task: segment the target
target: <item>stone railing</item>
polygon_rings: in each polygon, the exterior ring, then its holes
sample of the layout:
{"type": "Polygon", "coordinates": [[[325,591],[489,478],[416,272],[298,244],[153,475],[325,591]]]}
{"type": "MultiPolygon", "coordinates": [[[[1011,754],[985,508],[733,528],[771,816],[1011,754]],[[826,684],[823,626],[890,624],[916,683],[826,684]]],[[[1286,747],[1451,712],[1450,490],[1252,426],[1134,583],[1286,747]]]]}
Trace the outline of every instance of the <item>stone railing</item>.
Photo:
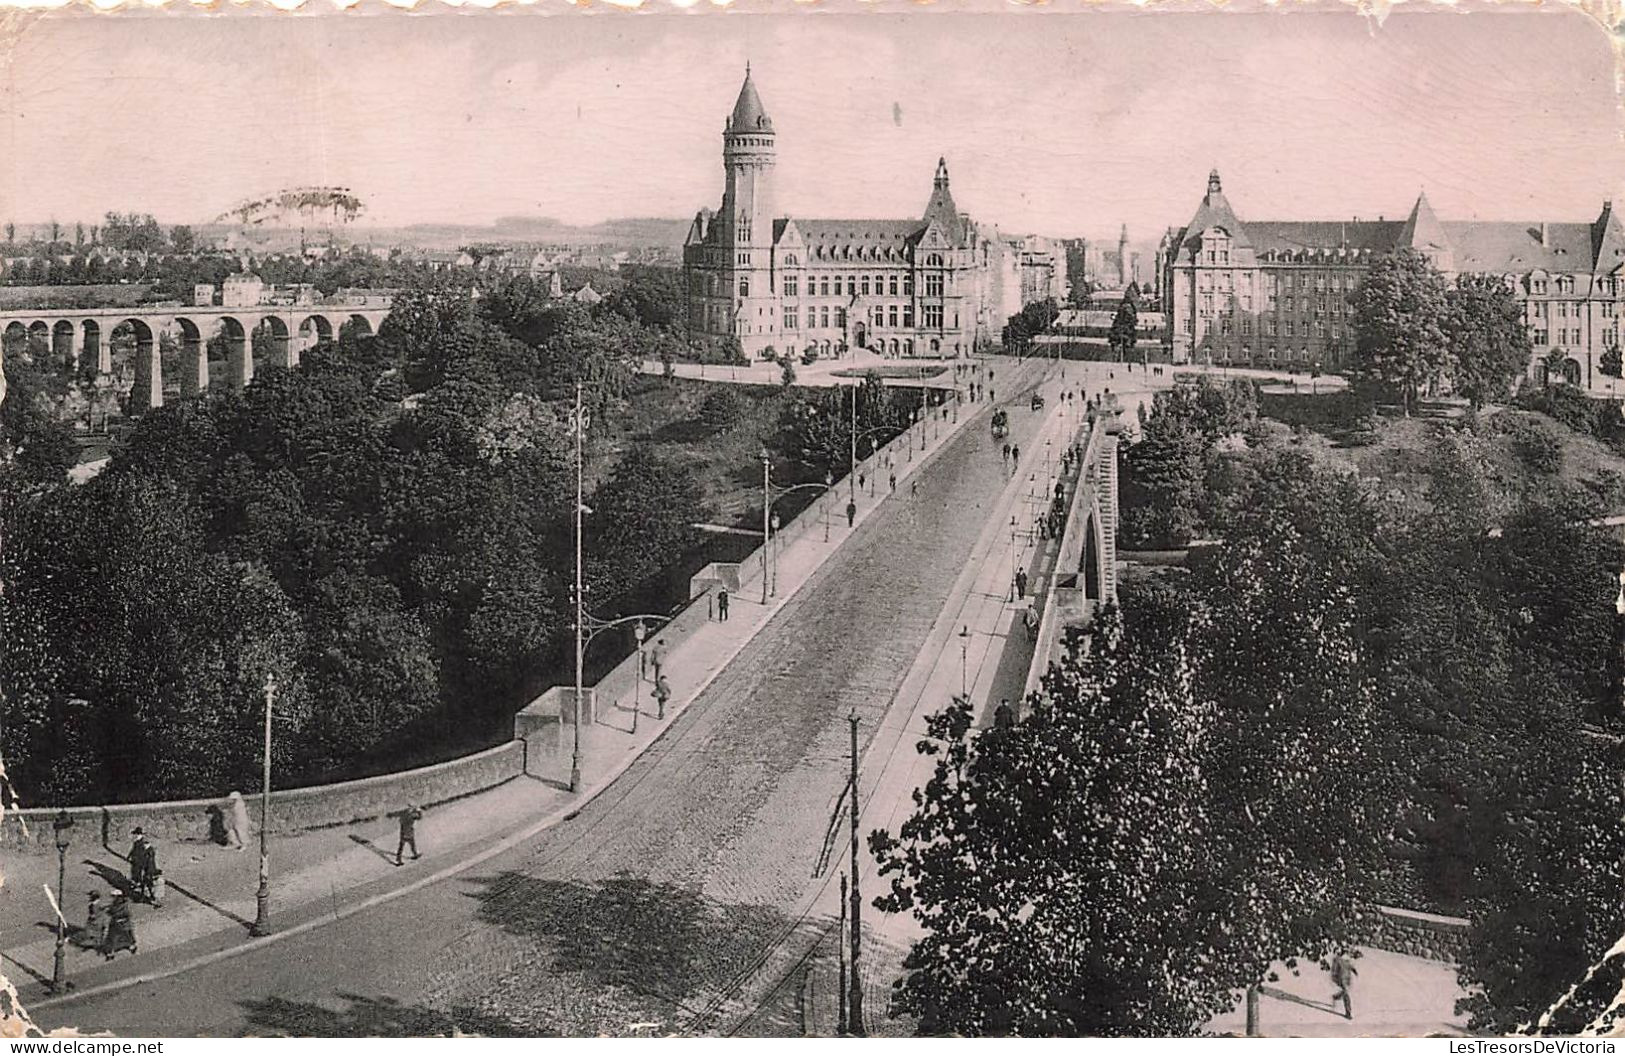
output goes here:
{"type": "MultiPolygon", "coordinates": [[[[271,833],[281,835],[375,819],[402,808],[407,802],[430,807],[491,789],[524,773],[526,744],[516,740],[474,754],[425,767],[346,782],[277,791],[271,794],[271,833]]],[[[225,791],[218,798],[66,808],[75,822],[76,839],[93,832],[104,845],[118,847],[128,843],[132,829],[138,826],[161,841],[202,842],[223,838],[220,811],[225,801],[225,791]]],[[[59,808],[43,807],[7,811],[0,821],[0,849],[43,852],[54,847],[52,825],[59,808]]],[[[244,788],[252,823],[257,830],[259,813],[256,789],[244,788]]]]}
{"type": "Polygon", "coordinates": [[[1444,962],[1459,963],[1471,925],[1464,919],[1375,904],[1362,915],[1358,936],[1359,940],[1375,948],[1444,962]]]}
{"type": "Polygon", "coordinates": [[[1023,692],[1023,700],[1039,687],[1054,658],[1054,651],[1064,629],[1088,619],[1090,605],[1078,571],[1087,542],[1085,534],[1089,529],[1090,500],[1099,476],[1096,468],[1105,427],[1100,415],[1092,415],[1078,427],[1074,442],[1084,441],[1081,471],[1076,476],[1065,526],[1057,550],[1053,576],[1041,603],[1041,616],[1035,638],[1033,654],[1023,692]]]}

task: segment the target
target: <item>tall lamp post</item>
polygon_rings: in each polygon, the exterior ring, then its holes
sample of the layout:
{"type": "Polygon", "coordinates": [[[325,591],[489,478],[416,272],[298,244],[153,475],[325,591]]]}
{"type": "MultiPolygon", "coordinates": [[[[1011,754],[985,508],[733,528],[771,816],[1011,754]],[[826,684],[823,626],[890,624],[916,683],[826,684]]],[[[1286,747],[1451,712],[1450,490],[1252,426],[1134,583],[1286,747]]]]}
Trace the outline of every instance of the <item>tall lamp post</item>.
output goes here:
{"type": "Polygon", "coordinates": [[[1016,516],[1012,515],[1010,523],[1011,537],[1011,560],[1010,599],[1015,601],[1015,577],[1017,569],[1017,560],[1016,545],[1018,525],[1016,516]]]}
{"type": "Polygon", "coordinates": [[[970,636],[967,625],[962,625],[962,630],[959,634],[961,645],[961,657],[962,661],[961,672],[961,697],[968,697],[967,675],[968,667],[968,643],[970,636]]]}
{"type": "MultiPolygon", "coordinates": [[[[636,735],[640,711],[640,697],[644,666],[644,643],[647,633],[646,625],[640,620],[634,624],[633,631],[636,647],[638,663],[634,676],[634,712],[632,724],[632,733],[636,735]]],[[[656,692],[657,700],[661,699],[657,685],[656,692]]],[[[663,718],[663,707],[659,718],[663,718]]]]}
{"type": "Polygon", "coordinates": [[[268,839],[271,774],[272,719],[276,687],[275,676],[267,676],[264,691],[264,726],[260,834],[259,875],[256,896],[256,916],[249,933],[257,938],[270,933],[269,910],[270,886],[268,839]]]}
{"type": "Polygon", "coordinates": [[[829,510],[830,498],[829,493],[832,489],[833,477],[831,472],[826,471],[824,480],[826,493],[822,500],[823,514],[824,541],[829,542],[829,510]]]}
{"type": "Polygon", "coordinates": [[[66,897],[64,890],[65,880],[65,857],[71,841],[70,832],[75,823],[71,815],[64,809],[57,814],[52,823],[55,843],[59,858],[59,873],[57,891],[57,923],[53,970],[50,990],[53,994],[61,992],[65,985],[65,952],[67,927],[63,907],[66,897]]]}
{"type": "Polygon", "coordinates": [[[771,534],[769,538],[769,544],[772,551],[771,570],[771,582],[770,593],[776,597],[777,585],[778,545],[778,534],[780,526],[780,516],[775,510],[770,519],[771,534]]]}
{"type": "Polygon", "coordinates": [[[767,605],[769,598],[770,567],[769,554],[771,546],[771,500],[770,458],[765,446],[759,454],[762,463],[764,504],[763,513],[763,540],[762,557],[763,565],[762,588],[762,605],[767,605]]]}

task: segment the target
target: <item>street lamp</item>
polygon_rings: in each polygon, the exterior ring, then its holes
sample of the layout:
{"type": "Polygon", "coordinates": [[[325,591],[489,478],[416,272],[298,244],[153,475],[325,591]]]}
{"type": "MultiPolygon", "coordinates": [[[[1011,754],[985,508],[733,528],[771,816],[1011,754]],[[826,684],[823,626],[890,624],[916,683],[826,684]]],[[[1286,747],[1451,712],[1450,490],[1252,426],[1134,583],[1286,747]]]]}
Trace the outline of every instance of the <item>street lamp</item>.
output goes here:
{"type": "Polygon", "coordinates": [[[763,474],[763,494],[764,498],[763,519],[763,542],[762,557],[763,565],[762,588],[762,605],[767,605],[769,598],[769,552],[771,545],[771,503],[770,458],[765,446],[760,452],[763,474]]]}
{"type": "Polygon", "coordinates": [[[780,526],[780,517],[776,510],[771,516],[771,533],[769,541],[772,548],[771,575],[771,594],[776,597],[778,553],[777,537],[780,526]]]}
{"type": "Polygon", "coordinates": [[[962,630],[958,636],[961,642],[961,657],[962,661],[961,676],[961,697],[968,697],[967,682],[968,654],[968,643],[970,636],[968,630],[968,625],[962,625],[962,630]]]}
{"type": "Polygon", "coordinates": [[[249,933],[256,937],[267,935],[270,931],[269,916],[270,880],[269,874],[268,839],[271,774],[272,717],[276,686],[275,675],[268,675],[265,682],[264,697],[263,779],[262,784],[260,835],[259,877],[256,895],[256,916],[249,933]]]}
{"type": "MultiPolygon", "coordinates": [[[[636,670],[634,674],[634,712],[632,724],[632,733],[636,735],[640,710],[640,696],[644,665],[644,643],[647,632],[645,624],[640,619],[634,626],[633,630],[636,646],[638,661],[636,670]]],[[[658,717],[663,719],[663,700],[661,713],[658,717]]],[[[657,700],[661,699],[657,686],[657,700]]]]}
{"type": "Polygon", "coordinates": [[[1011,601],[1015,601],[1015,579],[1017,568],[1017,562],[1016,545],[1018,525],[1016,516],[1012,514],[1010,523],[1011,537],[1011,570],[1009,596],[1011,601]]]}
{"type": "Polygon", "coordinates": [[[829,493],[832,488],[833,477],[831,472],[827,471],[824,478],[825,494],[823,498],[824,541],[829,542],[829,508],[830,500],[829,493]]]}
{"type": "Polygon", "coordinates": [[[585,645],[582,637],[584,612],[583,559],[583,516],[588,510],[584,503],[583,486],[583,451],[586,422],[582,406],[582,382],[576,383],[574,416],[571,425],[575,441],[576,482],[577,490],[574,516],[575,540],[574,639],[575,653],[572,762],[569,788],[572,793],[579,791],[581,784],[580,756],[583,685],[583,657],[585,645]]]}
{"type": "Polygon", "coordinates": [[[75,823],[71,815],[64,809],[59,811],[52,823],[56,848],[59,856],[59,880],[57,890],[57,931],[54,955],[53,974],[49,989],[53,994],[61,991],[65,985],[65,963],[66,923],[63,907],[66,897],[64,892],[65,878],[65,857],[70,844],[70,831],[75,823]]]}

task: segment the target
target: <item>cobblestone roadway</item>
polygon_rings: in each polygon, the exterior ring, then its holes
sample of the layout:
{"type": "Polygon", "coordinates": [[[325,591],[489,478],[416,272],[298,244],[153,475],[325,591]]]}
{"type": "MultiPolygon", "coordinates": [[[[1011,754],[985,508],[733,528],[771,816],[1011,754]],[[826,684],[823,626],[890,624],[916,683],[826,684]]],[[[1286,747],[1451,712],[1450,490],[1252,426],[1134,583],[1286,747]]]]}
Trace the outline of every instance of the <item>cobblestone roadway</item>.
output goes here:
{"type": "MultiPolygon", "coordinates": [[[[704,1025],[707,1004],[793,925],[786,913],[809,886],[845,774],[849,710],[860,717],[860,748],[901,682],[962,568],[1003,478],[984,425],[975,425],[944,450],[922,477],[917,497],[900,491],[887,515],[869,521],[713,683],[676,727],[580,815],[471,873],[267,949],[152,985],[55,1010],[49,1021],[129,1033],[436,1033],[655,1033],[704,1025]]],[[[1023,433],[1032,423],[1019,411],[1013,422],[1023,433]]]]}

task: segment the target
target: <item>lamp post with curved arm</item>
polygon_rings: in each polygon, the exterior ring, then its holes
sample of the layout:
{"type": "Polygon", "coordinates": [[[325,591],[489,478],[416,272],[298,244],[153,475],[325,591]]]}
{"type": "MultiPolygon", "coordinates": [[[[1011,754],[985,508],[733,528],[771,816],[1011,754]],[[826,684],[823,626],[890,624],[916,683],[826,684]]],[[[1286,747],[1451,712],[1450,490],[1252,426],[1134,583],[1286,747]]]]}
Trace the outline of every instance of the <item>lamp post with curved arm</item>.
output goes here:
{"type": "MultiPolygon", "coordinates": [[[[670,615],[646,613],[634,614],[607,620],[601,619],[582,609],[577,630],[577,637],[579,642],[578,657],[583,657],[592,640],[604,631],[630,623],[634,623],[634,632],[639,660],[637,669],[634,673],[634,715],[632,733],[637,731],[639,692],[638,684],[642,679],[644,641],[647,635],[649,623],[659,627],[674,618],[670,615]]],[[[664,701],[661,701],[659,718],[664,719],[664,701]]],[[[578,727],[581,713],[578,696],[577,719],[578,727]]],[[[579,778],[579,769],[574,772],[579,778]]],[[[578,680],[581,675],[578,667],[578,680]]]]}
{"type": "MultiPolygon", "coordinates": [[[[774,484],[771,477],[771,463],[769,454],[765,448],[759,453],[763,466],[763,597],[763,605],[767,604],[770,595],[776,595],[777,556],[773,549],[780,524],[779,515],[771,507],[780,498],[794,491],[810,488],[822,489],[827,492],[833,489],[833,475],[826,471],[824,483],[810,482],[786,486],[774,484]]],[[[825,540],[828,541],[828,511],[826,502],[824,511],[825,523],[825,540]]]]}

